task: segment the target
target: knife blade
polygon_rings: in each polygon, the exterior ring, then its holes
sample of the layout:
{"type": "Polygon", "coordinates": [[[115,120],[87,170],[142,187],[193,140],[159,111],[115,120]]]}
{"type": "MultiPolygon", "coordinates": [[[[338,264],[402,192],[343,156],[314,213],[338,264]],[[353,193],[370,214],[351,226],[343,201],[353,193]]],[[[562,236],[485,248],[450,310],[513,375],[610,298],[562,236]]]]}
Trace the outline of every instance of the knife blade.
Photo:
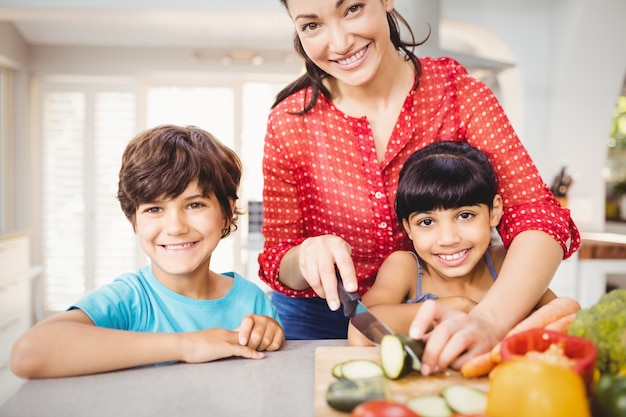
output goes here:
{"type": "MultiPolygon", "coordinates": [[[[363,303],[359,294],[355,292],[348,292],[343,285],[339,271],[335,267],[338,286],[338,293],[343,309],[344,315],[349,318],[352,324],[367,338],[372,342],[378,345],[386,334],[395,334],[392,330],[375,316],[363,303]]],[[[414,349],[413,347],[406,344],[404,346],[406,351],[411,357],[415,363],[421,363],[421,355],[423,351],[423,341],[418,341],[419,348],[414,349]]]]}

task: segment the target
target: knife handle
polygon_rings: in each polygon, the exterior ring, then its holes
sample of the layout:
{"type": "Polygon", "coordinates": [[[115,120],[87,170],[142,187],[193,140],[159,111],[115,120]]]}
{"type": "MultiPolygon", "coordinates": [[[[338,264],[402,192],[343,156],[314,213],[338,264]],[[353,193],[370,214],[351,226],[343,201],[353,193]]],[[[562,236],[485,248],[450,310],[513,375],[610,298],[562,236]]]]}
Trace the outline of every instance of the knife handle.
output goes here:
{"type": "Polygon", "coordinates": [[[336,266],[335,267],[336,275],[337,279],[338,293],[341,303],[343,306],[343,312],[346,317],[353,317],[356,313],[356,311],[360,297],[357,292],[349,292],[345,289],[343,285],[341,276],[336,266]]]}

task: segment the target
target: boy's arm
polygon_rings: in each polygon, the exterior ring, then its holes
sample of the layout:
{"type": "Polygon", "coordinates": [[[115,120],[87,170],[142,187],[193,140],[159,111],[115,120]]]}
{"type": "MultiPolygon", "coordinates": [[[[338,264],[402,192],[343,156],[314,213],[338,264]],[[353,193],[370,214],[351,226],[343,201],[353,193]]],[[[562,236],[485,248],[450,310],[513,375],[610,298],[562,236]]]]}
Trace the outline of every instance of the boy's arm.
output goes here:
{"type": "Polygon", "coordinates": [[[71,310],[51,317],[35,325],[19,338],[13,347],[11,358],[11,368],[16,375],[25,378],[40,378],[70,376],[97,373],[150,364],[173,361],[204,362],[231,356],[242,356],[250,358],[262,358],[263,354],[239,344],[237,332],[220,329],[211,329],[190,333],[145,333],[97,327],[82,310],[71,310]]]}

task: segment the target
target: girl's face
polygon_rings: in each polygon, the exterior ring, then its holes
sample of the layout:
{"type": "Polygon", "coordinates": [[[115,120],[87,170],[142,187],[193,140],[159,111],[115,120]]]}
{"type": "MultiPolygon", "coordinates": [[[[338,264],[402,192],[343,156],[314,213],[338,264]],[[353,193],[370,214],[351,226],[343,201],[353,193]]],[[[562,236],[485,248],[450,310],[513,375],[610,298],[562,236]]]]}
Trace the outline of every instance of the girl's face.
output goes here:
{"type": "Polygon", "coordinates": [[[167,286],[167,281],[182,277],[192,277],[197,273],[204,277],[207,276],[211,256],[221,239],[222,230],[227,223],[219,203],[215,196],[203,197],[196,182],[190,184],[182,194],[172,199],[159,200],[141,205],[136,209],[136,224],[135,231],[142,249],[152,259],[152,268],[156,277],[167,286]]]}
{"type": "Polygon", "coordinates": [[[372,79],[386,58],[391,53],[398,55],[391,41],[386,13],[393,10],[394,0],[287,0],[288,9],[295,26],[296,32],[308,57],[321,69],[339,81],[354,86],[363,84],[372,79]]]}
{"type": "Polygon", "coordinates": [[[428,212],[416,212],[411,214],[408,219],[403,221],[404,227],[418,255],[429,267],[442,277],[457,278],[468,276],[482,259],[491,242],[491,228],[497,226],[502,215],[502,199],[498,194],[494,199],[494,205],[491,212],[486,204],[475,205],[446,210],[435,210],[428,212]]]}

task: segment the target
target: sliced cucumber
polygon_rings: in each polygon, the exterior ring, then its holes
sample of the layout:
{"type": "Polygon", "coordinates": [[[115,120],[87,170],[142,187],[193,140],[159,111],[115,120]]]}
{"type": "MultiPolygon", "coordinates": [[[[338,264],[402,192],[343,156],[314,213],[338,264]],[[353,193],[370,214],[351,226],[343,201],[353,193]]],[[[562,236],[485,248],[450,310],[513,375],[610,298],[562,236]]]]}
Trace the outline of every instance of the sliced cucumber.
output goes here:
{"type": "Polygon", "coordinates": [[[380,344],[381,364],[384,374],[390,379],[398,379],[412,371],[414,368],[414,363],[413,359],[408,353],[405,346],[407,342],[405,337],[401,335],[388,334],[383,336],[380,344]]]}
{"type": "Polygon", "coordinates": [[[425,343],[421,340],[417,340],[413,339],[407,335],[398,335],[398,337],[402,338],[406,346],[405,349],[410,349],[415,355],[410,355],[412,358],[412,369],[418,372],[421,368],[421,359],[425,347],[425,343]]]}
{"type": "Polygon", "coordinates": [[[339,363],[332,368],[332,375],[339,379],[343,378],[355,380],[356,379],[361,379],[379,377],[383,376],[383,371],[380,365],[374,361],[361,359],[357,359],[339,363]]]}
{"type": "Polygon", "coordinates": [[[485,392],[476,388],[464,385],[455,384],[442,389],[440,394],[446,401],[452,410],[458,413],[465,414],[483,414],[486,409],[487,397],[485,392]]]}
{"type": "Polygon", "coordinates": [[[446,401],[443,397],[435,395],[428,395],[426,396],[422,396],[410,398],[407,402],[406,405],[422,417],[449,417],[453,415],[453,411],[448,405],[446,401]]]}
{"type": "Polygon", "coordinates": [[[329,387],[326,394],[326,400],[329,406],[339,411],[348,412],[352,411],[356,406],[368,400],[381,399],[385,399],[385,386],[383,377],[375,377],[377,378],[358,379],[354,380],[348,379],[341,379],[332,383],[329,387]]]}
{"type": "Polygon", "coordinates": [[[342,379],[343,377],[342,366],[343,368],[343,362],[335,365],[333,367],[331,371],[332,375],[336,378],[338,379],[342,379]]]}

